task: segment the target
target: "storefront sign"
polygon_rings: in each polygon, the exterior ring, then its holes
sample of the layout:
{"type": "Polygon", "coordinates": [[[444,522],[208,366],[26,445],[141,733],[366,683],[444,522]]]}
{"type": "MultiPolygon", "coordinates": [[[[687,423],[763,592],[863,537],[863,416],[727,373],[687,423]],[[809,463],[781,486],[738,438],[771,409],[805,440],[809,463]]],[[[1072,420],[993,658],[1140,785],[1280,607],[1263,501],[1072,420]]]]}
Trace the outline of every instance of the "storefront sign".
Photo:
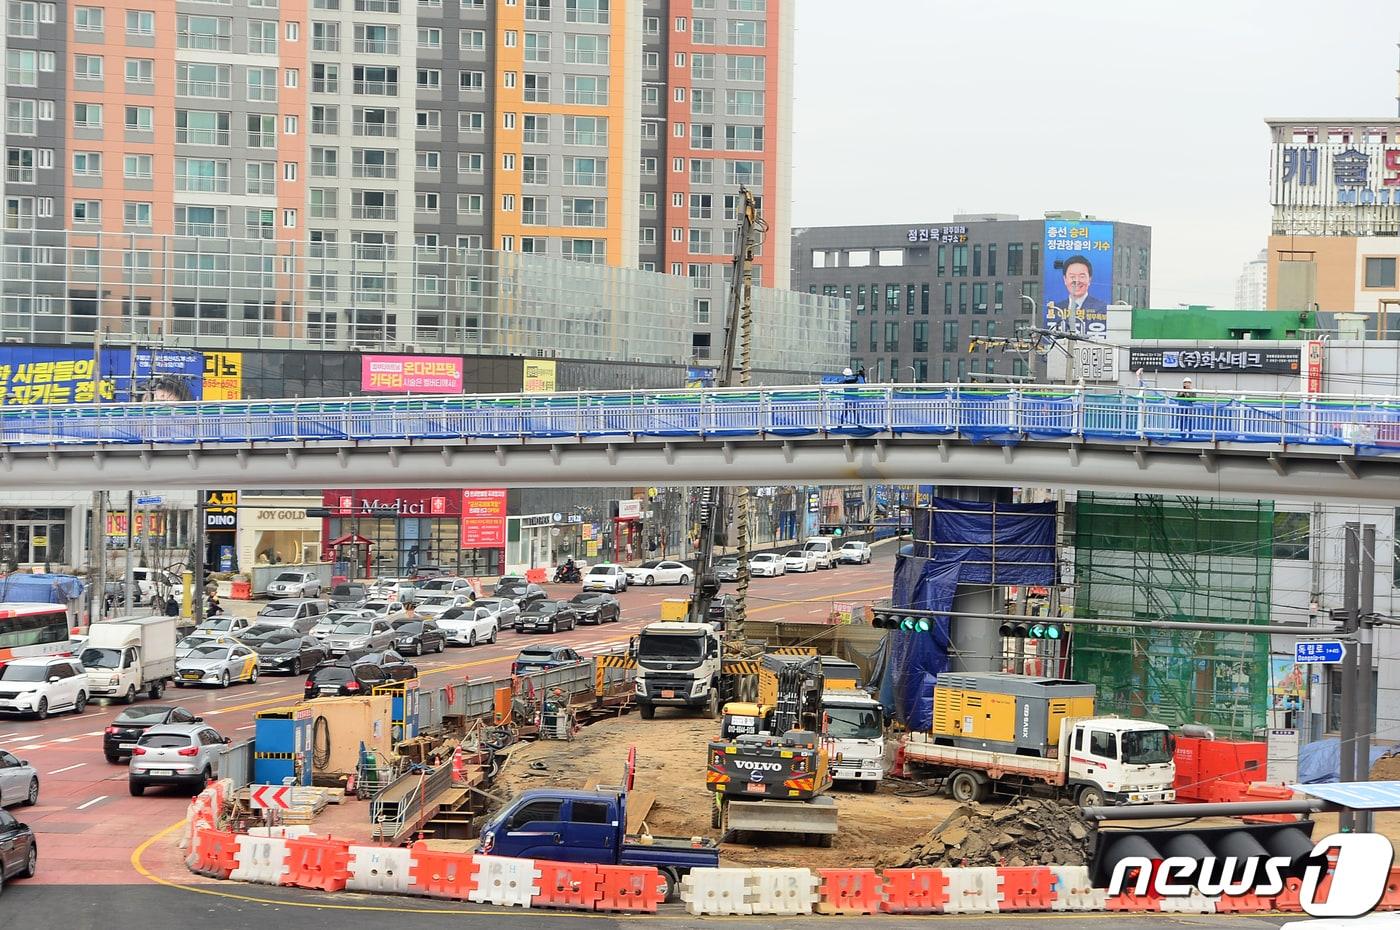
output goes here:
{"type": "Polygon", "coordinates": [[[336,511],[337,516],[369,516],[373,511],[393,509],[400,517],[455,516],[460,512],[455,505],[458,499],[455,493],[441,489],[419,490],[360,489],[356,490],[331,489],[323,492],[322,505],[336,511]]]}
{"type": "Polygon", "coordinates": [[[1320,393],[1322,389],[1324,343],[1318,340],[1308,341],[1306,348],[1307,382],[1307,392],[1312,393],[1320,393]]]}
{"type": "Polygon", "coordinates": [[[202,385],[204,400],[237,400],[242,398],[243,352],[205,352],[202,385]]]}
{"type": "Polygon", "coordinates": [[[461,497],[461,546],[468,549],[485,548],[504,548],[506,541],[507,503],[507,490],[503,488],[463,489],[461,497]]]}
{"type": "Polygon", "coordinates": [[[523,363],[523,392],[528,393],[554,392],[557,388],[556,363],[552,360],[542,360],[526,359],[523,363]]]}
{"type": "Polygon", "coordinates": [[[459,394],[463,392],[464,374],[463,361],[460,357],[442,356],[410,356],[364,355],[362,359],[362,390],[373,393],[414,393],[459,394]]]}
{"type": "Polygon", "coordinates": [[[620,519],[639,519],[642,515],[642,502],[639,500],[618,500],[617,517],[620,519]]]}
{"type": "Polygon", "coordinates": [[[1240,349],[1231,348],[1130,349],[1129,369],[1133,371],[1140,369],[1152,372],[1219,372],[1269,374],[1299,374],[1301,366],[1301,352],[1297,349],[1240,349]]]}
{"type": "MultiPolygon", "coordinates": [[[[145,536],[149,527],[149,535],[164,536],[166,531],[166,516],[163,512],[149,513],[139,510],[134,513],[133,536],[145,536]]],[[[127,513],[123,511],[108,511],[106,515],[106,535],[110,537],[127,537],[127,513]]]]}
{"type": "Polygon", "coordinates": [[[220,531],[233,531],[237,530],[238,514],[238,492],[230,490],[204,492],[205,516],[205,529],[220,531]]]}
{"type": "Polygon", "coordinates": [[[233,571],[234,565],[234,550],[232,546],[226,545],[221,545],[219,551],[219,570],[222,572],[228,572],[233,571]]]}
{"type": "Polygon", "coordinates": [[[959,226],[931,227],[918,227],[909,229],[907,234],[908,242],[940,242],[963,243],[967,242],[967,228],[964,224],[959,226]]]}

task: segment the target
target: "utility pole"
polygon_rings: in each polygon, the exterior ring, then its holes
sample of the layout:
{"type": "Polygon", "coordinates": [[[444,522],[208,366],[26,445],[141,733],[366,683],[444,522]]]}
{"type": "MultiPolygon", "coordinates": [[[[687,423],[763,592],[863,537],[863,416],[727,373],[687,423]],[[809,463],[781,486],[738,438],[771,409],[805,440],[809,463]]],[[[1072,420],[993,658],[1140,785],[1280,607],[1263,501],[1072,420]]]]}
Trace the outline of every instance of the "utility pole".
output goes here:
{"type": "MultiPolygon", "coordinates": [[[[1357,651],[1357,676],[1356,702],[1357,708],[1356,779],[1369,780],[1371,735],[1374,729],[1374,712],[1375,694],[1372,670],[1374,623],[1375,554],[1376,534],[1374,524],[1366,524],[1362,527],[1359,596],[1359,621],[1357,651]]],[[[1358,832],[1371,832],[1374,827],[1374,814],[1369,810],[1359,810],[1354,812],[1355,828],[1358,832]]]]}
{"type": "MultiPolygon", "coordinates": [[[[95,622],[103,619],[106,595],[105,534],[106,515],[104,506],[105,491],[94,490],[91,508],[91,524],[89,566],[93,568],[94,577],[91,584],[92,592],[89,621],[95,622]]],[[[101,345],[102,329],[99,324],[94,333],[93,385],[93,406],[99,408],[101,396],[101,364],[102,354],[101,345]]]]}
{"type": "MultiPolygon", "coordinates": [[[[1341,672],[1342,676],[1339,769],[1341,783],[1355,781],[1357,777],[1356,762],[1357,724],[1356,689],[1358,660],[1356,643],[1348,643],[1345,647],[1341,672]]],[[[1344,562],[1344,633],[1353,634],[1358,630],[1359,605],[1359,563],[1360,535],[1358,523],[1348,522],[1345,527],[1344,562]]],[[[1339,814],[1339,831],[1354,832],[1356,828],[1354,812],[1344,808],[1339,814]]]]}
{"type": "Polygon", "coordinates": [[[201,489],[197,494],[193,548],[190,563],[192,569],[190,587],[192,600],[191,611],[196,627],[202,626],[205,617],[205,557],[207,548],[206,525],[207,518],[206,503],[209,492],[201,489]]]}
{"type": "Polygon", "coordinates": [[[123,603],[125,615],[130,616],[133,610],[133,598],[134,572],[133,559],[134,537],[134,492],[129,490],[127,494],[126,515],[126,542],[124,566],[124,584],[123,603]]]}
{"type": "MultiPolygon", "coordinates": [[[[758,234],[767,228],[760,219],[753,193],[741,186],[738,232],[731,274],[731,285],[721,365],[716,376],[717,387],[729,387],[735,383],[735,368],[738,367],[737,385],[748,386],[751,372],[753,260],[758,234]]],[[[714,528],[718,520],[728,520],[722,487],[714,486],[702,491],[700,540],[691,605],[691,621],[705,621],[712,596],[707,587],[711,574],[714,545],[714,528]]],[[[749,499],[747,487],[739,487],[734,492],[738,542],[736,555],[739,563],[735,618],[726,630],[727,638],[743,640],[749,575],[748,564],[749,499]]]]}

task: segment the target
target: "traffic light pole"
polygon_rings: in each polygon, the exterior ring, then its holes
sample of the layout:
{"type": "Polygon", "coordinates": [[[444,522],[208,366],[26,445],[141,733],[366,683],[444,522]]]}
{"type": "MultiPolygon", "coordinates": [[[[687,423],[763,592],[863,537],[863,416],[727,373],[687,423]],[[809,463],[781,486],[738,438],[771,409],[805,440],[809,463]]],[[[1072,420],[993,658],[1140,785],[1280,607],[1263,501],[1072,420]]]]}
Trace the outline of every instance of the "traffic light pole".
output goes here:
{"type": "MultiPolygon", "coordinates": [[[[1376,532],[1374,524],[1367,524],[1362,527],[1357,654],[1358,665],[1356,697],[1358,730],[1356,744],[1356,775],[1359,780],[1369,780],[1371,735],[1374,729],[1374,681],[1372,673],[1373,651],[1373,627],[1371,621],[1374,613],[1375,559],[1376,532]]],[[[1374,814],[1368,810],[1359,810],[1354,813],[1355,829],[1359,832],[1371,832],[1374,828],[1374,814]]]]}
{"type": "MultiPolygon", "coordinates": [[[[1306,636],[1325,635],[1330,641],[1355,642],[1358,638],[1356,634],[1315,627],[1275,624],[1213,623],[1190,621],[1151,620],[1119,618],[1089,618],[1067,617],[1056,621],[1063,626],[1090,626],[1180,630],[1188,631],[1306,636]]],[[[1025,620],[1021,615],[995,612],[937,611],[892,607],[886,604],[873,608],[878,622],[881,615],[900,617],[916,617],[935,619],[940,617],[1021,622],[1025,620]]]]}
{"type": "MultiPolygon", "coordinates": [[[[1357,713],[1355,702],[1358,660],[1356,644],[1344,650],[1341,672],[1342,680],[1340,734],[1339,781],[1344,782],[1356,781],[1357,713]]],[[[1358,523],[1348,522],[1344,530],[1344,631],[1354,636],[1358,628],[1360,593],[1359,589],[1360,535],[1358,523]]],[[[1339,817],[1339,831],[1355,832],[1355,815],[1349,811],[1342,811],[1339,817]]]]}

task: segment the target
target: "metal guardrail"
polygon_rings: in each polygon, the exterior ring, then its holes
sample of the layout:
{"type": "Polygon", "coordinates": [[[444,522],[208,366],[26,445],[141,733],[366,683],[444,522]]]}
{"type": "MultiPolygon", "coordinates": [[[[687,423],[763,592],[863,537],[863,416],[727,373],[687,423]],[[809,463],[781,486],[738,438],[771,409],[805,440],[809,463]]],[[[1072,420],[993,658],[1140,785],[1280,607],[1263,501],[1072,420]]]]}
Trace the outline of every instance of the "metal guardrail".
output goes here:
{"type": "Polygon", "coordinates": [[[233,788],[241,788],[251,783],[253,773],[254,739],[246,739],[241,742],[225,745],[219,755],[217,766],[218,777],[231,779],[233,788]]]}
{"type": "Polygon", "coordinates": [[[370,820],[377,836],[397,840],[408,830],[416,828],[420,822],[432,813],[429,809],[437,797],[451,785],[452,767],[450,762],[428,772],[411,771],[392,781],[371,798],[370,820]]]}
{"type": "Polygon", "coordinates": [[[859,436],[872,434],[951,435],[998,441],[1074,438],[1122,441],[1280,443],[1400,452],[1400,397],[1198,394],[1187,397],[1131,388],[1077,389],[1051,386],[863,385],[859,386],[337,399],[171,404],[127,404],[0,409],[0,442],[14,446],[162,445],[281,442],[340,444],[367,440],[564,439],[659,437],[719,438],[752,436],[793,437],[826,434],[859,436]]]}

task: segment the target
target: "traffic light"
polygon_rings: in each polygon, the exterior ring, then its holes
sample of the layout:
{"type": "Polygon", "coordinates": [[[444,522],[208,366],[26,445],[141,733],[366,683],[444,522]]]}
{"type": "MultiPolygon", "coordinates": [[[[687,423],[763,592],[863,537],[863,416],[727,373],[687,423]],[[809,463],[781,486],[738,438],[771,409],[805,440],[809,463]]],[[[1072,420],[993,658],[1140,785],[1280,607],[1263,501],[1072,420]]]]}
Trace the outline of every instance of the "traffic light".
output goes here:
{"type": "Polygon", "coordinates": [[[1004,621],[999,628],[999,633],[1003,637],[1023,638],[1033,640],[1040,640],[1057,641],[1064,638],[1065,630],[1063,624],[1041,620],[1028,622],[1004,621]]]}
{"type": "Polygon", "coordinates": [[[929,632],[932,628],[932,615],[921,613],[913,613],[908,610],[902,610],[894,608],[878,608],[873,611],[872,625],[876,628],[881,629],[899,630],[905,632],[929,632]]]}

